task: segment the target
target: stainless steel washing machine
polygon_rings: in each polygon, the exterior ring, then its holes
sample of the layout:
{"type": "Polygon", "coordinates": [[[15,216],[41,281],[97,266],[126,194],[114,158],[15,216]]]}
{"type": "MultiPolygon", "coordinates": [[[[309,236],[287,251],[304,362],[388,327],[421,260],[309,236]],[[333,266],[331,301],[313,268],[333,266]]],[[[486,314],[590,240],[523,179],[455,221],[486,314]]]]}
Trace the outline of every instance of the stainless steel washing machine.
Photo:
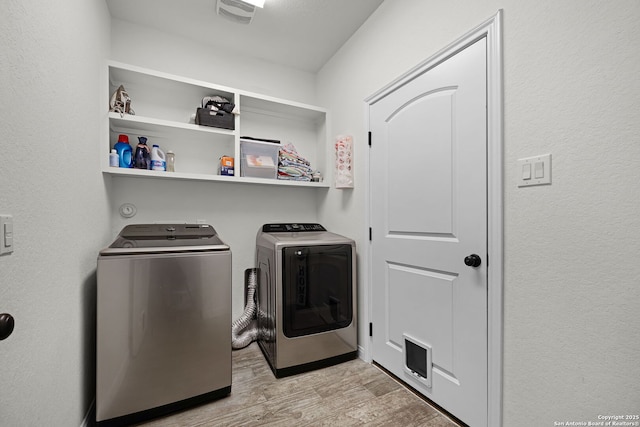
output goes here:
{"type": "Polygon", "coordinates": [[[209,224],[143,224],[126,226],[111,245],[99,253],[97,273],[97,311],[96,420],[99,425],[126,425],[157,416],[229,394],[231,390],[231,252],[209,224]]]}
{"type": "Polygon", "coordinates": [[[259,230],[256,240],[256,265],[259,271],[258,292],[258,308],[259,346],[276,377],[283,377],[352,359],[357,356],[356,272],[356,253],[354,240],[329,232],[319,224],[289,224],[266,224],[259,230]]]}

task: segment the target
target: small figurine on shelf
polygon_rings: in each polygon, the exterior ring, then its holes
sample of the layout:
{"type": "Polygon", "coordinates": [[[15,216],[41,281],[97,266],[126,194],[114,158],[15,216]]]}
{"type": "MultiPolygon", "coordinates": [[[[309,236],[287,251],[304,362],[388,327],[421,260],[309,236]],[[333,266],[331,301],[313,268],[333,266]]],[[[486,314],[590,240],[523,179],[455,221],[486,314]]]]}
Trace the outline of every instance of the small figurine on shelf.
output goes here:
{"type": "Polygon", "coordinates": [[[131,107],[131,99],[125,89],[123,85],[120,85],[112,95],[110,100],[109,111],[112,112],[119,112],[122,118],[126,114],[135,115],[134,111],[131,107]]]}

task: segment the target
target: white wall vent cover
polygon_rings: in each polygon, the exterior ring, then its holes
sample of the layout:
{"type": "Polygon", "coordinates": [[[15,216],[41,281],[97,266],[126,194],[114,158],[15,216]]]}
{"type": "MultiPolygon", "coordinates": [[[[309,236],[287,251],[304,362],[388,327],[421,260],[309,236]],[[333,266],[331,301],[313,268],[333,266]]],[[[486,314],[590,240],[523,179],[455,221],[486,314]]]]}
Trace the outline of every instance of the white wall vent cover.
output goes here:
{"type": "Polygon", "coordinates": [[[244,24],[250,24],[254,16],[256,7],[252,5],[239,0],[217,0],[216,10],[217,14],[237,23],[244,24]]]}

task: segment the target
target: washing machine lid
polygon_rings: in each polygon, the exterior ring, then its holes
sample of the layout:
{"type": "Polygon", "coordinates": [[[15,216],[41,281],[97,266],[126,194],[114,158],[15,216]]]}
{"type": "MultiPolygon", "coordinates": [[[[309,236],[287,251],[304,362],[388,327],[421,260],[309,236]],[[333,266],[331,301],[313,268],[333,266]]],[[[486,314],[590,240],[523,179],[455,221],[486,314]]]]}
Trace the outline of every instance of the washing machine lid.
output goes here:
{"type": "Polygon", "coordinates": [[[114,255],[167,252],[221,251],[226,251],[230,248],[221,240],[212,226],[207,224],[135,224],[125,226],[111,245],[99,253],[103,255],[114,255]]]}

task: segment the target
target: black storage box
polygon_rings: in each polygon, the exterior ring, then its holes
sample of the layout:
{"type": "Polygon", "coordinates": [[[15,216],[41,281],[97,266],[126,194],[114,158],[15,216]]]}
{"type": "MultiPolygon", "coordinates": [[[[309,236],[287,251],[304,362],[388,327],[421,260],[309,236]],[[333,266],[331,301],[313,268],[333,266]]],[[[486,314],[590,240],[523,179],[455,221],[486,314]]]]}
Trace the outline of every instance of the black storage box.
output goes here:
{"type": "Polygon", "coordinates": [[[216,127],[233,130],[235,129],[235,119],[233,114],[220,110],[216,111],[208,108],[197,108],[196,119],[196,124],[204,126],[216,127]]]}

